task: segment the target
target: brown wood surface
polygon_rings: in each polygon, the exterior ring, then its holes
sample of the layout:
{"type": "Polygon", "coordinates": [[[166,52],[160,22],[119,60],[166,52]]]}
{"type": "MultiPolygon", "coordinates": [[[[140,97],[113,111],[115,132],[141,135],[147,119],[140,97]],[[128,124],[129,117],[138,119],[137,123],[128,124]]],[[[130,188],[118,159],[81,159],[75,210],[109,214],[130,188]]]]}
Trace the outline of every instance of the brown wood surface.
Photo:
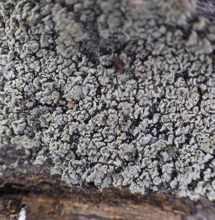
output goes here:
{"type": "Polygon", "coordinates": [[[198,217],[209,217],[205,219],[215,219],[215,215],[214,204],[205,200],[200,200],[197,204],[187,199],[181,199],[168,195],[156,195],[149,193],[145,196],[138,194],[131,194],[127,188],[118,189],[109,188],[99,192],[95,187],[91,186],[79,188],[76,187],[70,188],[58,180],[58,178],[39,174],[19,174],[13,175],[9,174],[4,176],[4,178],[0,179],[0,220],[18,219],[18,215],[22,207],[25,206],[27,214],[27,219],[31,220],[46,219],[54,220],[87,219],[125,219],[164,220],[171,220],[188,219],[186,220],[198,219],[198,217]]]}

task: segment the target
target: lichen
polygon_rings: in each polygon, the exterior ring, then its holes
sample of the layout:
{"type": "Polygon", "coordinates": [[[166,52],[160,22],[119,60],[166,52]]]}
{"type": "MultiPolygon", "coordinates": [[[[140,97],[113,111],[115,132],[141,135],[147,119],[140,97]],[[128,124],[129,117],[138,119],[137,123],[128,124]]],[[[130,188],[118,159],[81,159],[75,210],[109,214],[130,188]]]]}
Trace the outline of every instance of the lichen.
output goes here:
{"type": "MultiPolygon", "coordinates": [[[[100,189],[112,185],[117,187],[129,186],[131,191],[145,193],[148,189],[157,192],[166,191],[197,200],[201,195],[215,201],[215,157],[215,75],[214,68],[215,28],[211,14],[205,13],[206,8],[200,7],[203,1],[186,1],[112,0],[106,1],[82,0],[76,1],[68,0],[12,1],[0,1],[0,33],[0,152],[6,149],[21,149],[32,166],[44,166],[49,163],[48,173],[60,175],[61,179],[70,185],[93,184],[100,189]]],[[[0,172],[17,167],[22,157],[21,155],[7,164],[1,163],[0,172]]]]}

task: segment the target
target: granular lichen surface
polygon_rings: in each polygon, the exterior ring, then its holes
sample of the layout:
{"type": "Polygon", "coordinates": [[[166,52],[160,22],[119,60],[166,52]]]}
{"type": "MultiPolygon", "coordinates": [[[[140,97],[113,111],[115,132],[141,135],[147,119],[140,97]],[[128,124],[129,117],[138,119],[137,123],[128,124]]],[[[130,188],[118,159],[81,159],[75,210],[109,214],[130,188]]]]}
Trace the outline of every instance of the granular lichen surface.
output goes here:
{"type": "Polygon", "coordinates": [[[8,170],[20,170],[27,173],[27,164],[35,168],[35,172],[42,172],[42,167],[51,174],[57,174],[70,186],[92,184],[100,189],[112,185],[117,187],[128,186],[132,192],[144,193],[149,190],[156,192],[169,192],[195,200],[203,196],[215,201],[215,58],[213,53],[215,48],[215,26],[213,22],[214,5],[208,1],[181,1],[103,0],[55,0],[25,1],[6,0],[0,2],[0,158],[0,172],[2,176],[8,170]],[[3,162],[3,158],[8,158],[7,162],[3,162]]]}

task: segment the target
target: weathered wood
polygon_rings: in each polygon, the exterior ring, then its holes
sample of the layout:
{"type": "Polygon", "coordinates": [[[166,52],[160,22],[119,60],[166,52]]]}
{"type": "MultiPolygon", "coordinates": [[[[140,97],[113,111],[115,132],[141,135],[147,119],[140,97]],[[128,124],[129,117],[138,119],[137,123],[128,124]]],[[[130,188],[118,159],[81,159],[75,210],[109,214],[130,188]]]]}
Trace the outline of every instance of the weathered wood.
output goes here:
{"type": "Polygon", "coordinates": [[[180,199],[173,196],[161,194],[157,195],[148,193],[147,195],[133,194],[126,188],[118,189],[112,188],[108,188],[102,191],[98,191],[95,187],[84,187],[80,188],[76,187],[71,188],[59,181],[57,177],[52,177],[45,175],[37,174],[27,175],[23,174],[9,175],[1,180],[0,193],[1,191],[0,204],[0,219],[17,219],[22,207],[25,206],[26,208],[27,219],[33,220],[44,219],[60,219],[64,220],[77,219],[139,219],[152,220],[163,219],[168,220],[191,219],[199,214],[210,217],[215,215],[212,202],[207,202],[206,206],[208,210],[203,209],[204,200],[200,200],[197,204],[187,199],[180,199]]]}

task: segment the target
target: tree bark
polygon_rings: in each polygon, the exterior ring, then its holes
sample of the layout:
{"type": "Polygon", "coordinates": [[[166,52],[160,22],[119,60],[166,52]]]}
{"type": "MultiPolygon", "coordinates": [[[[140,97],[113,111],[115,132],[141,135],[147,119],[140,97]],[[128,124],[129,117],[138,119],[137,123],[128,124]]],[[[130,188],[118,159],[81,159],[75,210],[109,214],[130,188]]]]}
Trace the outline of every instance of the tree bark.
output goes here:
{"type": "Polygon", "coordinates": [[[134,219],[155,220],[159,219],[172,220],[188,219],[186,220],[197,219],[198,216],[200,219],[213,219],[215,212],[214,203],[201,199],[197,204],[188,199],[178,198],[174,196],[162,194],[156,194],[148,193],[144,196],[137,193],[133,194],[126,188],[117,189],[111,187],[99,192],[95,187],[73,187],[71,188],[59,181],[57,177],[39,174],[7,174],[1,180],[0,191],[1,195],[0,200],[0,219],[4,220],[15,219],[19,219],[21,209],[26,211],[26,219],[32,220],[45,219],[55,220],[88,219],[134,219]]]}

